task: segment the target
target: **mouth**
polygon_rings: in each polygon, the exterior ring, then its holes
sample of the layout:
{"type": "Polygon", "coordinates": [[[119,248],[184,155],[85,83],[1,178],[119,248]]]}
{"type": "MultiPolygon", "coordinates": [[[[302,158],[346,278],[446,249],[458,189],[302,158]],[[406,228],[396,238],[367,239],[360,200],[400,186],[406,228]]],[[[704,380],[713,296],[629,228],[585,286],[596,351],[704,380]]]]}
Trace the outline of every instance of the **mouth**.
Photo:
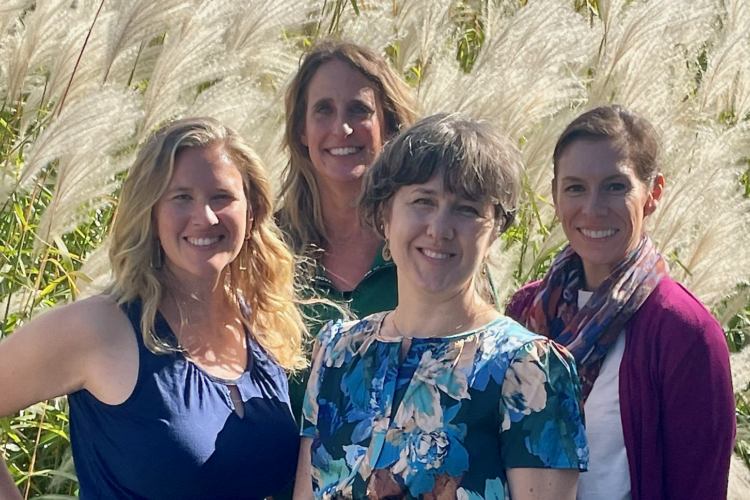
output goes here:
{"type": "Polygon", "coordinates": [[[452,253],[439,252],[423,248],[417,249],[424,255],[430,259],[441,260],[446,260],[452,257],[456,255],[452,253]]]}
{"type": "Polygon", "coordinates": [[[582,234],[588,238],[595,239],[602,239],[610,237],[616,234],[620,230],[616,229],[592,230],[587,229],[579,228],[579,230],[582,234]]]}
{"type": "Polygon", "coordinates": [[[358,153],[364,149],[363,147],[345,147],[343,148],[333,148],[326,150],[333,156],[345,156],[354,154],[358,153]]]}
{"type": "Polygon", "coordinates": [[[192,245],[198,247],[207,247],[215,244],[219,242],[224,239],[224,235],[220,235],[215,237],[205,238],[185,237],[185,240],[192,245]]]}

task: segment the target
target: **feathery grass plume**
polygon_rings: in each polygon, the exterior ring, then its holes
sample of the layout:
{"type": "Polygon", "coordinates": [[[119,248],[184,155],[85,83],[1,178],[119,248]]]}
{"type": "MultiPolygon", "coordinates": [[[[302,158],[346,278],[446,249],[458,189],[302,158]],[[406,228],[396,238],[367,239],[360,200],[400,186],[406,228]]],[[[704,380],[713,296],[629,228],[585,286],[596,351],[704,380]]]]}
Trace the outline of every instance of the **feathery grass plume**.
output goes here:
{"type": "MultiPolygon", "coordinates": [[[[667,180],[667,188],[659,209],[647,220],[650,233],[659,246],[660,250],[673,259],[671,275],[681,281],[707,305],[711,307],[731,293],[738,282],[750,276],[750,251],[745,243],[747,233],[750,228],[750,200],[744,199],[738,184],[739,161],[743,155],[741,143],[748,127],[736,127],[726,130],[706,128],[699,129],[684,127],[680,134],[675,134],[672,143],[665,144],[662,167],[667,180]]],[[[672,128],[681,129],[677,123],[672,128]]]]}
{"type": "Polygon", "coordinates": [[[140,139],[147,137],[159,124],[180,114],[195,97],[198,85],[211,83],[229,74],[239,66],[241,62],[227,56],[225,46],[222,41],[223,35],[232,18],[227,15],[232,12],[232,0],[204,0],[193,11],[189,18],[178,28],[174,28],[167,34],[163,49],[159,55],[145,93],[145,106],[146,116],[140,128],[140,139]]]}
{"type": "Polygon", "coordinates": [[[720,2],[722,10],[722,19],[725,30],[730,33],[737,33],[748,30],[750,26],[750,4],[745,0],[724,0],[720,2]]]}
{"type": "MultiPolygon", "coordinates": [[[[338,32],[341,37],[372,48],[377,51],[382,51],[388,47],[395,47],[397,43],[396,32],[398,8],[394,11],[394,4],[393,0],[372,0],[365,3],[359,2],[358,15],[350,5],[343,12],[338,24],[338,32]]],[[[330,20],[323,20],[320,13],[316,12],[318,21],[323,31],[329,24],[330,20]]],[[[323,36],[326,32],[321,32],[318,36],[323,36]]],[[[397,2],[395,6],[399,6],[402,2],[397,2]]],[[[397,65],[393,66],[398,69],[397,65]]]]}
{"type": "Polygon", "coordinates": [[[735,392],[744,391],[750,389],[750,349],[745,349],[738,353],[731,353],[730,358],[731,362],[732,378],[735,392]]]}
{"type": "Polygon", "coordinates": [[[285,31],[291,29],[300,29],[302,24],[309,21],[309,10],[303,7],[295,0],[246,0],[242,2],[235,2],[233,6],[234,10],[231,14],[232,22],[227,28],[224,37],[224,42],[228,50],[237,53],[244,58],[250,58],[254,64],[266,64],[268,59],[276,55],[284,45],[279,45],[285,35],[285,31]]]}
{"type": "MultiPolygon", "coordinates": [[[[18,185],[24,189],[44,167],[56,159],[91,157],[99,158],[101,153],[110,153],[113,147],[118,146],[132,131],[139,115],[136,111],[135,96],[131,93],[111,87],[106,87],[86,98],[69,103],[62,112],[35,141],[21,172],[18,185]]],[[[97,176],[95,169],[85,183],[103,183],[108,176],[97,176]]],[[[67,189],[75,189],[74,185],[67,189]]],[[[84,203],[88,200],[80,200],[84,203]]]]}
{"type": "Polygon", "coordinates": [[[92,296],[103,292],[111,280],[111,267],[109,259],[109,240],[105,240],[100,246],[88,254],[85,261],[78,274],[76,281],[76,285],[79,289],[81,298],[92,296]]]}
{"type": "MultiPolygon", "coordinates": [[[[551,116],[585,96],[580,79],[574,73],[589,58],[590,32],[583,18],[570,9],[555,3],[543,2],[530,2],[509,18],[491,11],[492,18],[486,23],[494,27],[491,38],[487,39],[471,73],[465,77],[455,78],[446,85],[438,82],[443,91],[437,93],[435,82],[431,83],[430,96],[419,93],[426,109],[439,107],[441,102],[447,102],[449,110],[462,112],[476,118],[486,119],[496,124],[506,133],[517,140],[531,131],[545,118],[551,116]]],[[[436,78],[435,72],[428,78],[436,78]]]]}
{"type": "Polygon", "coordinates": [[[455,57],[455,50],[451,50],[448,42],[455,25],[451,19],[451,9],[455,2],[451,0],[435,0],[431,2],[422,2],[414,0],[399,3],[395,18],[395,40],[399,44],[393,62],[396,69],[403,73],[414,65],[423,72],[429,68],[435,56],[444,55],[447,50],[455,57]]]}
{"type": "Polygon", "coordinates": [[[108,29],[106,52],[103,61],[104,80],[108,79],[113,65],[118,57],[124,55],[129,56],[133,54],[132,49],[168,31],[172,27],[180,24],[186,20],[196,0],[121,0],[114,5],[109,5],[109,10],[116,14],[108,29]]]}
{"type": "Polygon", "coordinates": [[[741,2],[728,2],[727,8],[722,17],[723,26],[717,46],[708,54],[706,71],[701,78],[697,94],[698,113],[714,113],[713,119],[745,119],[750,111],[750,60],[747,56],[750,51],[750,7],[737,5],[741,2]]]}
{"type": "Polygon", "coordinates": [[[35,0],[5,0],[1,6],[0,4],[0,40],[3,38],[9,25],[10,25],[22,15],[24,11],[30,7],[35,0]]]}
{"type": "Polygon", "coordinates": [[[284,106],[283,97],[283,86],[264,86],[255,79],[247,79],[236,75],[225,79],[199,94],[193,105],[186,110],[186,116],[209,116],[217,119],[242,135],[261,158],[267,168],[275,191],[279,188],[280,174],[288,159],[280,147],[283,135],[284,106]]]}
{"type": "MultiPolygon", "coordinates": [[[[98,5],[91,3],[79,3],[76,9],[70,9],[65,36],[61,38],[55,52],[45,64],[46,81],[44,83],[44,100],[39,104],[40,108],[50,109],[50,115],[56,115],[63,104],[63,95],[66,102],[83,98],[100,87],[101,77],[101,65],[106,37],[106,20],[100,16],[92,30],[92,24],[97,12],[98,5]]],[[[24,119],[34,115],[26,112],[24,119]]]]}
{"type": "Polygon", "coordinates": [[[23,20],[19,20],[11,30],[11,36],[4,37],[2,49],[0,53],[0,64],[7,64],[3,72],[6,77],[6,87],[7,97],[13,101],[20,101],[22,97],[25,79],[35,68],[44,66],[57,51],[59,44],[64,37],[67,31],[66,27],[71,20],[72,16],[69,0],[38,0],[35,5],[33,10],[26,11],[23,20]]]}
{"type": "Polygon", "coordinates": [[[711,0],[696,0],[688,4],[669,0],[659,0],[648,2],[632,2],[623,8],[607,10],[608,24],[604,24],[599,54],[594,67],[594,77],[590,85],[589,107],[616,102],[637,111],[650,111],[654,117],[670,119],[672,110],[669,106],[673,94],[678,99],[688,95],[692,76],[684,68],[685,60],[697,60],[697,53],[705,43],[715,11],[711,0]]]}
{"type": "MultiPolygon", "coordinates": [[[[750,491],[750,472],[743,462],[734,454],[731,459],[730,467],[729,484],[727,500],[746,500],[750,491]]],[[[738,439],[742,433],[743,435],[741,428],[738,433],[738,439]]]]}

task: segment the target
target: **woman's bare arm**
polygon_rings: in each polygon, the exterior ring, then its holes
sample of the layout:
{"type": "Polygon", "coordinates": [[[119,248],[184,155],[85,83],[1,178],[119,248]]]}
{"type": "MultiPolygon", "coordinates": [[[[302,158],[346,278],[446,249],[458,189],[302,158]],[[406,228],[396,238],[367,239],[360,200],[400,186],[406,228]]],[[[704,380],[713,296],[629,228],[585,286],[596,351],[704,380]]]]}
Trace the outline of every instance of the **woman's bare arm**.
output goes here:
{"type": "Polygon", "coordinates": [[[310,453],[312,441],[312,438],[303,437],[301,440],[297,471],[296,472],[295,486],[294,491],[293,500],[310,500],[313,498],[311,467],[311,457],[310,453]]]}
{"type": "Polygon", "coordinates": [[[6,416],[17,412],[35,403],[74,392],[86,388],[101,400],[110,404],[120,402],[132,391],[137,375],[137,344],[128,320],[116,304],[100,297],[93,297],[43,314],[16,331],[0,343],[0,416],[6,416]]]}
{"type": "Polygon", "coordinates": [[[546,469],[524,468],[507,469],[507,475],[511,498],[515,500],[576,500],[578,477],[579,472],[575,469],[546,469]]]}

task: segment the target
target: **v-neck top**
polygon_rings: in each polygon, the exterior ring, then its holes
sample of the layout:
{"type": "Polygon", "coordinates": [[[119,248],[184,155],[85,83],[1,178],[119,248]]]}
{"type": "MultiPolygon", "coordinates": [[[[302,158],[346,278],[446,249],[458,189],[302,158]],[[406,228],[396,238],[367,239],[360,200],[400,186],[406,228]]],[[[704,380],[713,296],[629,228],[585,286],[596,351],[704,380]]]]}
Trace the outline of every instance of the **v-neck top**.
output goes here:
{"type": "MultiPolygon", "coordinates": [[[[154,354],[145,347],[140,330],[141,305],[137,302],[122,306],[135,330],[138,346],[139,369],[135,388],[126,401],[118,405],[106,405],[84,389],[69,395],[72,451],[80,487],[79,499],[114,499],[149,500],[177,498],[184,500],[237,499],[261,499],[277,493],[294,478],[299,442],[297,427],[290,411],[285,373],[255,340],[252,334],[248,334],[247,367],[238,379],[230,381],[212,376],[180,353],[154,354]],[[228,385],[236,386],[243,403],[244,415],[239,418],[228,385]]],[[[174,336],[165,319],[158,314],[153,328],[160,337],[174,340],[174,336]]]]}
{"type": "Polygon", "coordinates": [[[589,455],[583,428],[580,386],[572,356],[562,347],[521,327],[516,321],[502,317],[474,331],[442,338],[412,338],[402,362],[402,338],[382,338],[379,330],[386,313],[378,313],[356,322],[330,322],[320,333],[303,407],[302,436],[313,438],[311,453],[313,485],[315,498],[417,498],[431,493],[475,500],[509,498],[506,469],[520,467],[586,469],[589,455]]]}

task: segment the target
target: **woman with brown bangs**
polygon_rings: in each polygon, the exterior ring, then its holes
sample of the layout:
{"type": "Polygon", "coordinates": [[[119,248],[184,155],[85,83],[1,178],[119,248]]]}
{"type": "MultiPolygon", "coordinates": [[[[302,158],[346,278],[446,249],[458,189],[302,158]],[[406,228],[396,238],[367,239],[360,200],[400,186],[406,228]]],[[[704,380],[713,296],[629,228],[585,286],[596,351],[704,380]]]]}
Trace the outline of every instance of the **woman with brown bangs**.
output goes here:
{"type": "MultiPolygon", "coordinates": [[[[278,492],[293,479],[299,440],[289,404],[285,371],[305,364],[300,348],[304,325],[294,303],[293,260],[273,222],[271,188],[260,160],[239,135],[210,118],[176,121],[157,132],[141,150],[124,183],[111,238],[110,259],[114,280],[104,293],[49,312],[27,324],[0,344],[0,415],[9,415],[40,401],[68,394],[71,443],[81,500],[96,499],[263,499],[278,492]]],[[[5,467],[0,470],[0,499],[21,499],[5,467]]]]}
{"type": "Polygon", "coordinates": [[[572,357],[560,345],[532,333],[498,312],[485,298],[481,270],[493,242],[510,226],[521,183],[520,164],[515,146],[487,124],[456,115],[437,115],[425,118],[390,142],[365,176],[359,210],[366,224],[383,236],[397,265],[399,298],[394,310],[373,314],[357,321],[329,322],[318,336],[303,409],[302,438],[295,490],[296,500],[337,498],[362,500],[455,499],[574,500],[579,471],[586,468],[588,456],[580,406],[580,388],[572,357]]]}
{"type": "MultiPolygon", "coordinates": [[[[356,317],[394,308],[397,298],[396,274],[394,265],[380,235],[359,223],[356,206],[364,174],[379,155],[384,144],[415,119],[415,105],[409,88],[383,57],[366,47],[352,43],[328,40],[316,44],[305,56],[286,94],[286,126],[285,145],[291,158],[284,172],[277,220],[294,252],[303,258],[298,270],[308,295],[321,297],[343,305],[356,317]]],[[[305,308],[313,334],[329,320],[340,317],[340,311],[322,304],[305,308]]],[[[290,394],[297,417],[306,380],[303,376],[291,380],[290,394]]]]}

